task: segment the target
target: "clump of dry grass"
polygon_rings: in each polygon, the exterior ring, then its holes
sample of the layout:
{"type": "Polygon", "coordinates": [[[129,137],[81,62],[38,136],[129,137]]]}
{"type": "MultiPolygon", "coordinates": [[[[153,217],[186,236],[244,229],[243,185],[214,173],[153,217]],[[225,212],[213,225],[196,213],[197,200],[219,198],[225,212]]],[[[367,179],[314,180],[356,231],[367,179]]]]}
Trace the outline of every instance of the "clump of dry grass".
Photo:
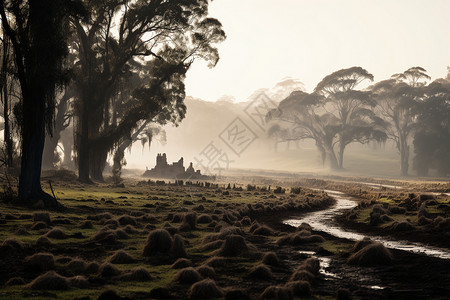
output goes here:
{"type": "Polygon", "coordinates": [[[129,254],[126,251],[122,250],[117,250],[108,260],[108,261],[114,264],[130,264],[135,262],[136,260],[129,254]]]}
{"type": "Polygon", "coordinates": [[[203,245],[201,249],[203,251],[209,251],[218,249],[222,247],[224,243],[224,241],[222,240],[218,240],[216,241],[210,242],[203,245]]]}
{"type": "Polygon", "coordinates": [[[354,253],[347,259],[347,263],[362,266],[389,265],[393,263],[393,257],[390,251],[380,243],[376,242],[372,242],[361,249],[355,253],[354,253]]]}
{"type": "Polygon", "coordinates": [[[93,229],[94,227],[91,221],[85,221],[81,223],[79,227],[79,228],[84,229],[93,229]]]}
{"type": "Polygon", "coordinates": [[[100,267],[100,264],[97,262],[91,262],[89,263],[88,264],[85,270],[86,275],[87,274],[93,274],[97,273],[100,267]]]}
{"type": "Polygon", "coordinates": [[[66,233],[64,233],[61,229],[57,228],[53,228],[53,229],[48,232],[47,232],[45,236],[49,238],[58,239],[66,239],[67,237],[66,233]]]}
{"type": "Polygon", "coordinates": [[[230,256],[232,257],[239,256],[248,252],[249,248],[245,240],[242,236],[233,234],[227,236],[224,243],[220,249],[218,250],[218,254],[222,256],[230,256]]]}
{"type": "Polygon", "coordinates": [[[40,221],[33,223],[33,225],[29,228],[32,230],[40,230],[48,228],[48,226],[45,222],[40,221]]]}
{"type": "Polygon", "coordinates": [[[279,245],[301,245],[311,243],[320,243],[325,241],[325,239],[320,235],[312,235],[308,234],[308,231],[304,230],[301,231],[296,233],[293,233],[282,236],[275,241],[279,245]]]}
{"type": "Polygon", "coordinates": [[[184,268],[182,269],[175,275],[174,280],[182,284],[191,284],[199,281],[202,280],[202,277],[198,271],[191,267],[187,267],[189,268],[184,268]]]}
{"type": "Polygon", "coordinates": [[[86,270],[88,266],[88,263],[84,260],[80,258],[74,258],[69,262],[67,266],[69,270],[76,274],[84,273],[86,270]]]}
{"type": "Polygon", "coordinates": [[[226,259],[222,257],[213,256],[205,261],[204,264],[210,266],[214,268],[220,268],[224,267],[227,263],[227,259],[226,259]]]}
{"type": "Polygon", "coordinates": [[[262,225],[253,230],[253,234],[267,236],[273,236],[275,233],[273,229],[265,225],[262,225]]]}
{"type": "Polygon", "coordinates": [[[266,299],[287,300],[291,300],[293,299],[292,292],[289,288],[281,286],[269,286],[260,294],[259,299],[266,300],[266,299]]]}
{"type": "Polygon", "coordinates": [[[291,276],[289,280],[290,281],[302,281],[313,282],[315,278],[315,276],[310,272],[304,269],[297,269],[291,276]]]}
{"type": "Polygon", "coordinates": [[[208,279],[207,279],[197,282],[191,286],[188,292],[188,295],[190,299],[204,299],[219,298],[223,297],[223,293],[222,289],[217,286],[214,280],[208,279]]]}
{"type": "Polygon", "coordinates": [[[204,265],[197,267],[196,269],[200,274],[203,278],[209,278],[213,279],[217,276],[216,275],[214,268],[210,266],[204,265]]]}
{"type": "Polygon", "coordinates": [[[104,277],[111,277],[120,275],[122,272],[117,267],[110,263],[107,262],[100,265],[99,270],[101,276],[104,277]]]}
{"type": "Polygon", "coordinates": [[[50,216],[48,212],[36,212],[34,213],[33,214],[33,221],[36,222],[43,222],[47,224],[47,225],[51,225],[51,221],[50,216]]]}
{"type": "Polygon", "coordinates": [[[121,226],[130,225],[136,226],[137,224],[136,219],[134,217],[127,215],[123,215],[118,218],[118,221],[121,226]]]}
{"type": "Polygon", "coordinates": [[[69,284],[73,287],[80,288],[84,289],[85,288],[89,287],[89,282],[87,278],[85,276],[81,275],[77,275],[69,278],[68,279],[69,284]]]}
{"type": "Polygon", "coordinates": [[[4,240],[0,248],[2,249],[0,250],[7,252],[11,251],[11,252],[15,251],[19,251],[24,249],[25,248],[25,244],[21,241],[14,237],[8,237],[8,238],[4,240]]]}
{"type": "Polygon", "coordinates": [[[292,291],[292,294],[296,297],[307,297],[311,296],[311,286],[309,282],[307,281],[303,281],[297,280],[299,281],[292,281],[287,283],[286,286],[288,288],[292,291]]]}
{"type": "Polygon", "coordinates": [[[199,216],[197,220],[197,223],[202,224],[207,224],[211,223],[213,219],[212,218],[210,215],[206,214],[203,214],[199,216]]]}
{"type": "Polygon", "coordinates": [[[150,281],[152,278],[148,270],[143,267],[137,267],[124,274],[119,277],[119,280],[126,281],[136,281],[141,282],[150,281]]]}
{"type": "Polygon", "coordinates": [[[171,266],[171,268],[176,269],[180,269],[190,267],[194,266],[193,265],[192,261],[188,259],[184,258],[178,258],[171,266]]]}
{"type": "Polygon", "coordinates": [[[36,240],[35,245],[38,247],[48,248],[49,247],[52,245],[51,241],[45,236],[41,236],[36,240]]]}
{"type": "Polygon", "coordinates": [[[28,288],[35,290],[66,290],[70,288],[68,279],[67,278],[60,275],[54,271],[50,271],[46,273],[39,276],[27,285],[28,288]]]}
{"type": "Polygon", "coordinates": [[[351,300],[352,298],[351,292],[347,289],[343,288],[339,288],[336,295],[336,300],[351,300]]]}
{"type": "Polygon", "coordinates": [[[176,258],[184,258],[188,256],[185,248],[185,244],[184,240],[180,235],[176,234],[175,234],[173,238],[172,245],[170,249],[170,253],[176,258]]]}
{"type": "Polygon", "coordinates": [[[264,264],[272,266],[278,266],[280,263],[279,259],[275,252],[268,252],[264,254],[262,261],[264,264]]]}
{"type": "Polygon", "coordinates": [[[156,229],[149,233],[146,243],[143,250],[143,256],[153,256],[157,254],[165,254],[169,252],[172,246],[173,239],[167,230],[163,229],[156,229]]]}
{"type": "Polygon", "coordinates": [[[12,277],[14,278],[10,278],[5,284],[5,286],[23,285],[25,284],[25,280],[21,277],[12,277]]]}
{"type": "Polygon", "coordinates": [[[108,212],[103,212],[105,213],[100,213],[95,215],[91,215],[87,216],[87,220],[99,221],[103,221],[108,220],[113,218],[112,214],[108,212]]]}
{"type": "Polygon", "coordinates": [[[252,278],[264,280],[269,280],[273,278],[273,275],[269,267],[263,264],[260,264],[256,266],[250,271],[248,276],[252,278]]]}
{"type": "Polygon", "coordinates": [[[50,270],[54,268],[55,262],[54,256],[50,253],[37,253],[31,256],[30,256],[25,259],[25,264],[27,267],[35,270],[44,271],[50,270]]]}

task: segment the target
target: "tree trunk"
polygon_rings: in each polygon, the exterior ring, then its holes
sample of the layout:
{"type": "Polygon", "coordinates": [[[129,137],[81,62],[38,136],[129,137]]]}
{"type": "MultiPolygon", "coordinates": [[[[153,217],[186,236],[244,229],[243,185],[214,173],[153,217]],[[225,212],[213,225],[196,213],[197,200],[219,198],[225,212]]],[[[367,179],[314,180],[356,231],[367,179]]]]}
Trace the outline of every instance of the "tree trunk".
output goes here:
{"type": "Polygon", "coordinates": [[[56,149],[59,139],[59,134],[55,134],[52,136],[46,136],[43,154],[42,165],[43,169],[54,169],[55,165],[58,161],[58,159],[56,149]]]}
{"type": "Polygon", "coordinates": [[[339,147],[338,158],[338,167],[339,169],[343,169],[343,163],[345,147],[346,147],[345,143],[343,142],[344,138],[341,134],[340,139],[339,147]]]}
{"type": "Polygon", "coordinates": [[[327,157],[329,161],[331,171],[332,170],[336,170],[340,169],[338,162],[338,161],[334,152],[335,151],[327,151],[327,157]]]}
{"type": "Polygon", "coordinates": [[[3,105],[4,127],[4,139],[6,151],[6,166],[9,167],[13,167],[13,141],[11,137],[11,133],[9,119],[9,103],[7,87],[6,82],[6,77],[5,79],[5,86],[3,86],[3,105]]]}
{"type": "Polygon", "coordinates": [[[108,151],[106,150],[102,147],[95,148],[91,147],[90,156],[90,174],[92,179],[96,181],[103,182],[104,182],[103,173],[106,163],[106,162],[108,151]]]}
{"type": "Polygon", "coordinates": [[[132,144],[131,140],[127,140],[122,143],[119,146],[115,152],[113,158],[113,166],[112,170],[113,178],[115,184],[119,184],[121,181],[121,176],[122,164],[125,153],[125,150],[132,144]]]}
{"type": "Polygon", "coordinates": [[[55,120],[55,124],[52,136],[47,136],[44,148],[43,163],[43,168],[54,168],[60,159],[57,153],[57,148],[59,141],[61,137],[61,132],[68,126],[66,123],[66,113],[70,98],[73,96],[72,90],[69,88],[67,88],[63,96],[60,100],[57,106],[57,112],[55,120]]]}
{"type": "Polygon", "coordinates": [[[399,148],[401,165],[401,176],[406,176],[408,175],[409,163],[409,147],[407,144],[407,143],[406,139],[402,138],[400,138],[399,148]]]}
{"type": "Polygon", "coordinates": [[[77,133],[77,153],[79,182],[89,183],[93,183],[90,179],[90,159],[89,155],[90,151],[89,138],[88,134],[89,132],[89,117],[86,105],[87,104],[83,103],[82,112],[79,118],[79,129],[77,133]]]}
{"type": "Polygon", "coordinates": [[[5,32],[3,32],[3,49],[2,53],[3,57],[2,61],[1,78],[1,86],[2,94],[0,91],[0,95],[2,99],[3,106],[4,128],[4,141],[5,145],[6,163],[5,161],[7,167],[13,167],[13,142],[11,137],[11,133],[9,119],[9,108],[8,85],[8,75],[7,68],[9,63],[11,63],[9,59],[10,58],[9,51],[9,40],[6,36],[5,32]]]}
{"type": "Polygon", "coordinates": [[[74,142],[73,139],[74,139],[73,132],[73,127],[68,127],[70,128],[66,128],[66,130],[61,133],[61,141],[63,145],[64,151],[64,158],[62,164],[65,167],[69,169],[73,169],[75,168],[74,163],[72,157],[72,150],[74,142]]]}

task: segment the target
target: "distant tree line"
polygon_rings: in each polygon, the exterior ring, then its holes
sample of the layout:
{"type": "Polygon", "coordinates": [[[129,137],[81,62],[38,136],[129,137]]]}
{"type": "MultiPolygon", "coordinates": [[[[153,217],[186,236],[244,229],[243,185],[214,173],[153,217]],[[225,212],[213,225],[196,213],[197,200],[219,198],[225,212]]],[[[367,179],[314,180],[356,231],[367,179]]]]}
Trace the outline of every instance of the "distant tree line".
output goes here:
{"type": "Polygon", "coordinates": [[[436,170],[439,176],[446,176],[450,174],[450,68],[447,77],[430,82],[430,77],[426,74],[426,70],[420,67],[413,67],[402,73],[395,74],[389,79],[378,82],[364,89],[357,88],[363,81],[373,81],[373,75],[361,67],[353,67],[337,71],[325,77],[316,87],[313,92],[295,91],[279,103],[278,107],[267,114],[269,136],[287,141],[311,139],[315,141],[316,146],[322,157],[323,163],[328,163],[331,169],[344,169],[344,153],[347,146],[351,143],[385,142],[389,139],[393,141],[399,153],[400,167],[400,174],[404,176],[408,175],[411,150],[414,152],[413,167],[419,176],[427,176],[432,169],[436,170]]]}
{"type": "Polygon", "coordinates": [[[19,190],[19,201],[27,204],[42,200],[48,208],[58,206],[54,199],[42,191],[40,181],[41,166],[54,167],[58,165],[75,165],[81,182],[103,181],[103,171],[107,163],[108,156],[113,158],[113,172],[116,183],[120,181],[121,168],[124,163],[124,152],[136,141],[149,144],[155,136],[165,139],[161,126],[168,123],[178,124],[186,114],[184,78],[195,59],[205,59],[212,68],[220,58],[215,45],[225,40],[225,34],[219,21],[208,16],[209,0],[203,0],[128,1],[120,0],[105,1],[95,0],[6,0],[0,3],[1,30],[0,87],[4,135],[1,156],[2,164],[9,168],[20,167],[19,190]],[[64,161],[59,156],[59,144],[63,145],[64,161]]]}

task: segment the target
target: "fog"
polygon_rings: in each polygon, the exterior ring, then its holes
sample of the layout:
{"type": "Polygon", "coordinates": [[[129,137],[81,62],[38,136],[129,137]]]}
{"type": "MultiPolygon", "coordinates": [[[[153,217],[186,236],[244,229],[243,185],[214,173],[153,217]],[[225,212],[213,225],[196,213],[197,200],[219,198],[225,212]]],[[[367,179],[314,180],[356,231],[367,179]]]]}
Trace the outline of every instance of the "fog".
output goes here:
{"type": "Polygon", "coordinates": [[[300,81],[290,78],[285,78],[270,88],[263,88],[256,90],[245,102],[237,102],[231,96],[223,97],[215,102],[189,97],[185,100],[187,111],[186,117],[178,127],[168,125],[163,127],[166,133],[166,140],[161,140],[161,137],[155,137],[150,147],[136,142],[131,150],[127,152],[125,169],[135,169],[144,172],[145,168],[153,168],[156,163],[156,157],[158,153],[166,153],[169,163],[178,161],[180,157],[184,158],[186,168],[193,161],[195,169],[200,169],[204,172],[219,175],[226,175],[238,169],[264,170],[294,172],[303,172],[315,174],[361,175],[384,176],[396,176],[399,172],[398,154],[392,142],[362,144],[351,144],[346,153],[346,166],[344,170],[338,171],[331,171],[327,165],[322,163],[321,155],[317,150],[313,140],[285,141],[278,143],[268,136],[267,128],[263,129],[249,117],[245,110],[255,104],[262,93],[268,96],[275,106],[295,89],[304,89],[300,81]],[[238,116],[256,134],[256,138],[239,156],[219,137],[238,116]],[[226,163],[221,165],[224,170],[216,170],[214,166],[209,168],[198,161],[202,158],[201,152],[211,143],[228,156],[230,161],[227,169],[226,163]],[[294,80],[295,84],[279,87],[290,80],[294,80]]]}

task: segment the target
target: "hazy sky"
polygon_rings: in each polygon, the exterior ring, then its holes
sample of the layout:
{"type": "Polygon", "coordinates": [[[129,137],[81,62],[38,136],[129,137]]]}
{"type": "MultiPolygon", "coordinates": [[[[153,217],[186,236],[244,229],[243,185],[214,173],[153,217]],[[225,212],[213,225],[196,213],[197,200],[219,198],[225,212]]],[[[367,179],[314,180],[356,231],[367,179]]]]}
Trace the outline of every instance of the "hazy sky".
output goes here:
{"type": "Polygon", "coordinates": [[[401,72],[412,66],[423,66],[433,79],[446,76],[446,66],[450,66],[450,0],[214,0],[210,6],[210,14],[221,21],[227,34],[227,40],[219,46],[221,59],[215,69],[208,69],[204,63],[196,62],[189,72],[186,81],[187,94],[207,100],[214,101],[226,94],[235,96],[237,101],[243,101],[256,89],[264,87],[269,88],[286,76],[291,76],[304,82],[306,90],[311,91],[323,77],[337,70],[354,66],[361,66],[373,74],[376,80],[388,79],[392,74],[401,72]]]}

